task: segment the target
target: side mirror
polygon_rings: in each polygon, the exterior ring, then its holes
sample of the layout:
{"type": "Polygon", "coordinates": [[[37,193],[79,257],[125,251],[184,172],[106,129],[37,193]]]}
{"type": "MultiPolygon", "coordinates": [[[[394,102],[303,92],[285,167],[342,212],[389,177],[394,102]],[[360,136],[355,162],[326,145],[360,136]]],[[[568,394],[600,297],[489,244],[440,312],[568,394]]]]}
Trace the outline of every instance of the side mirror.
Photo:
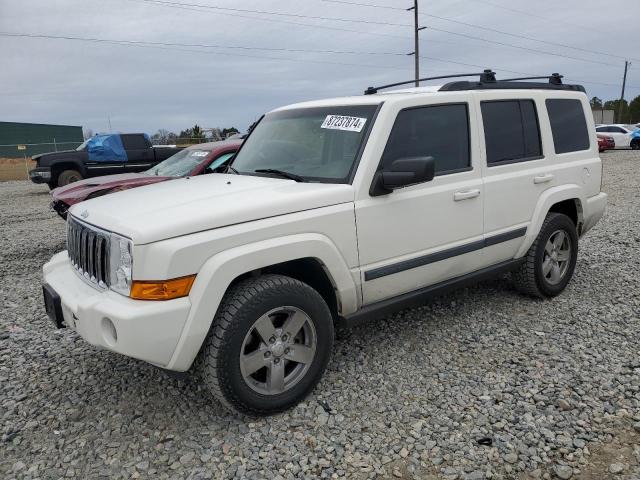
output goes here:
{"type": "Polygon", "coordinates": [[[430,181],[434,178],[435,170],[435,162],[433,157],[408,157],[395,160],[390,166],[376,173],[370,192],[370,196],[378,196],[390,193],[395,189],[430,181]]]}

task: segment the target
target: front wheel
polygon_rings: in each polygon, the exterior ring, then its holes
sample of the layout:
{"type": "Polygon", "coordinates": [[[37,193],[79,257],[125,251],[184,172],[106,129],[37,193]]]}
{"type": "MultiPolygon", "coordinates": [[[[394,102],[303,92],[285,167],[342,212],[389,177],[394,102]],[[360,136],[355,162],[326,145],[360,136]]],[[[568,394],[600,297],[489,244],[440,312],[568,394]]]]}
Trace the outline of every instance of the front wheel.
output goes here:
{"type": "Polygon", "coordinates": [[[83,179],[81,173],[76,170],[70,169],[69,170],[65,170],[61,172],[58,176],[57,181],[57,186],[64,186],[69,184],[83,179]]]}
{"type": "Polygon", "coordinates": [[[573,274],[576,264],[578,248],[578,238],[573,221],[567,215],[551,212],[547,216],[536,239],[526,254],[525,261],[518,270],[513,273],[513,279],[518,289],[523,293],[540,298],[557,296],[565,289],[573,274]]]}
{"type": "Polygon", "coordinates": [[[334,337],[332,316],[326,303],[316,291],[306,284],[289,277],[278,275],[267,275],[242,281],[227,292],[218,309],[209,334],[200,352],[199,369],[206,386],[221,403],[229,408],[251,415],[268,415],[288,409],[306,397],[319,381],[329,361],[334,337]]]}
{"type": "Polygon", "coordinates": [[[633,150],[640,150],[640,140],[638,139],[636,139],[630,143],[632,144],[630,145],[633,150]]]}

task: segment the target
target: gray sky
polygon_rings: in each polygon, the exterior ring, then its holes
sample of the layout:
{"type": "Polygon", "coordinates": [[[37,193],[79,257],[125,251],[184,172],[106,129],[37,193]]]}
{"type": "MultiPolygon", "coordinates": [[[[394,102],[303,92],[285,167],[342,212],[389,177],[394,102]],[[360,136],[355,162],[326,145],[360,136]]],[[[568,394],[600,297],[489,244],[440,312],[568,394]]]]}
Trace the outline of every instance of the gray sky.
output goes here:
{"type": "MultiPolygon", "coordinates": [[[[234,126],[243,130],[261,114],[277,106],[312,99],[361,93],[367,86],[412,79],[414,58],[402,54],[413,51],[412,26],[380,25],[384,23],[413,25],[412,12],[387,8],[375,8],[318,0],[167,0],[192,5],[177,8],[141,0],[0,0],[0,32],[198,45],[218,45],[214,48],[148,45],[140,46],[40,38],[0,37],[1,66],[0,120],[83,125],[97,132],[107,131],[109,115],[114,130],[153,133],[160,128],[178,131],[197,123],[203,127],[234,126]],[[292,16],[194,7],[204,5],[234,9],[279,12],[292,16]],[[357,23],[309,18],[305,16],[341,18],[373,23],[357,23]],[[317,52],[221,48],[234,46],[269,49],[312,50],[317,52]],[[318,53],[318,49],[354,53],[358,54],[318,53]]],[[[569,80],[582,81],[590,96],[608,99],[618,98],[625,57],[639,57],[628,74],[627,100],[640,94],[640,57],[637,34],[640,2],[625,0],[592,1],[588,0],[420,0],[421,13],[547,41],[553,44],[524,39],[422,15],[421,24],[431,28],[421,31],[421,57],[421,76],[478,71],[479,67],[448,63],[434,59],[492,67],[503,77],[518,75],[504,70],[533,74],[563,73],[569,80]],[[522,48],[494,44],[468,37],[476,37],[522,48]],[[552,45],[560,43],[579,49],[552,45]],[[552,55],[525,49],[545,51],[552,55]]],[[[354,3],[409,7],[411,0],[343,0],[354,3]]]]}

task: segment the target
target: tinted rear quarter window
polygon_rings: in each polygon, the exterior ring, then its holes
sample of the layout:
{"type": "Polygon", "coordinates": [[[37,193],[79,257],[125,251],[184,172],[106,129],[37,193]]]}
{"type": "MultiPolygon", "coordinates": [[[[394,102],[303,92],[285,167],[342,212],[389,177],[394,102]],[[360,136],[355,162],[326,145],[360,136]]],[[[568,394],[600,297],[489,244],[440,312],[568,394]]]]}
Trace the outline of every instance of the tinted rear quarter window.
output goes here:
{"type": "Polygon", "coordinates": [[[136,150],[145,149],[149,147],[145,138],[144,135],[130,134],[125,134],[121,136],[123,145],[126,150],[136,150]]]}
{"type": "Polygon", "coordinates": [[[569,99],[547,99],[546,104],[551,126],[555,151],[558,154],[588,150],[590,147],[589,135],[583,107],[581,100],[569,99]]]}
{"type": "Polygon", "coordinates": [[[542,154],[538,118],[534,102],[530,100],[501,100],[497,101],[481,101],[481,107],[484,129],[488,165],[497,165],[540,158],[542,154]]]}
{"type": "Polygon", "coordinates": [[[397,116],[382,157],[382,168],[387,167],[397,159],[411,157],[434,157],[436,175],[458,172],[470,169],[469,124],[467,104],[446,104],[412,108],[401,111],[397,116]]]}

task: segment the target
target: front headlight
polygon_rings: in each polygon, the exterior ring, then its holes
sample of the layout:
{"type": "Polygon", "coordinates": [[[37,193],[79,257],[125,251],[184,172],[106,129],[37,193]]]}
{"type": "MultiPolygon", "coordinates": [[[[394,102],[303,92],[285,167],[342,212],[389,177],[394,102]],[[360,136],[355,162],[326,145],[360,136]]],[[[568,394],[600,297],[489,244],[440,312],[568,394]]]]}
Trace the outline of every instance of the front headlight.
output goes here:
{"type": "Polygon", "coordinates": [[[112,233],[110,241],[110,288],[115,291],[125,296],[129,296],[131,288],[132,278],[132,244],[131,240],[116,234],[112,233]]]}

